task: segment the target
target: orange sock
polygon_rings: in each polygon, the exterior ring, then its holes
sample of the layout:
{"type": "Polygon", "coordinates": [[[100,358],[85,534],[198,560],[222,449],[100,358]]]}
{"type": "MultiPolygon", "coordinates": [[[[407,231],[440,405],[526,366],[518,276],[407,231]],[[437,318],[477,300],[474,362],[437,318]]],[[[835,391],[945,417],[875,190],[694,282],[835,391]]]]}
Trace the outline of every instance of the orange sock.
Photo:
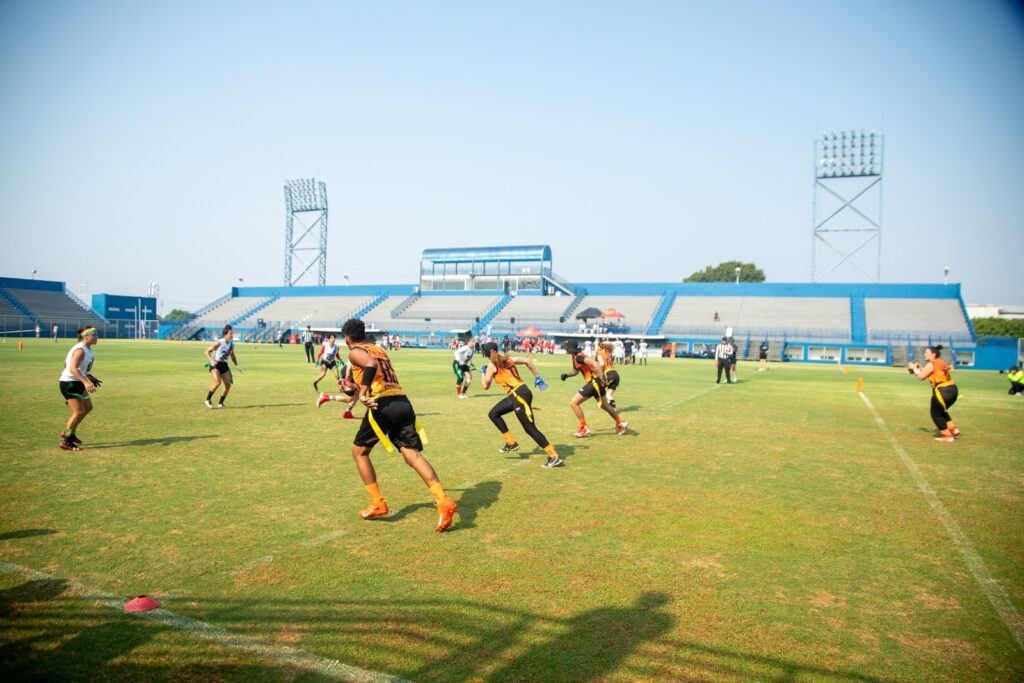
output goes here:
{"type": "Polygon", "coordinates": [[[384,500],[378,485],[377,483],[372,483],[374,484],[364,485],[370,497],[370,501],[375,504],[384,500]]]}
{"type": "Polygon", "coordinates": [[[620,414],[615,417],[616,424],[620,424],[624,421],[620,414]]]}
{"type": "Polygon", "coordinates": [[[502,433],[508,445],[512,445],[516,443],[515,438],[507,431],[502,433]]]}
{"type": "Polygon", "coordinates": [[[584,419],[579,420],[580,426],[582,428],[587,426],[586,420],[584,419]]]}
{"type": "Polygon", "coordinates": [[[551,444],[548,444],[548,445],[544,447],[544,451],[550,456],[553,457],[557,457],[557,454],[554,448],[551,444]]]}
{"type": "Polygon", "coordinates": [[[439,504],[447,497],[440,482],[436,483],[436,484],[429,486],[429,490],[433,496],[437,504],[439,504]]]}

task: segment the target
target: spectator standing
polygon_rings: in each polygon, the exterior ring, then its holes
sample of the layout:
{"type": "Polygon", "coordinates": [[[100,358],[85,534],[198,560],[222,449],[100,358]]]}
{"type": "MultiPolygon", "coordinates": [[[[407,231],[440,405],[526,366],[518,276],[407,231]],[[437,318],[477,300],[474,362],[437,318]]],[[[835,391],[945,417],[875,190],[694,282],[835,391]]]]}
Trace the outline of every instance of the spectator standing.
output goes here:
{"type": "Polygon", "coordinates": [[[59,329],[57,324],[54,324],[52,328],[52,338],[54,343],[57,343],[58,339],[58,329],[59,329]]]}
{"type": "Polygon", "coordinates": [[[624,364],[630,364],[634,362],[634,354],[636,347],[632,339],[627,339],[623,342],[624,346],[624,364]]]}
{"type": "Polygon", "coordinates": [[[767,371],[767,357],[769,346],[769,342],[765,340],[761,342],[759,349],[759,366],[758,372],[767,371]]]}
{"type": "Polygon", "coordinates": [[[302,342],[304,345],[306,355],[307,363],[314,363],[315,361],[313,334],[311,326],[307,325],[306,329],[302,331],[301,338],[302,342]]]}
{"type": "Polygon", "coordinates": [[[641,340],[638,345],[638,363],[640,364],[647,365],[647,361],[648,345],[646,340],[641,340]]]}

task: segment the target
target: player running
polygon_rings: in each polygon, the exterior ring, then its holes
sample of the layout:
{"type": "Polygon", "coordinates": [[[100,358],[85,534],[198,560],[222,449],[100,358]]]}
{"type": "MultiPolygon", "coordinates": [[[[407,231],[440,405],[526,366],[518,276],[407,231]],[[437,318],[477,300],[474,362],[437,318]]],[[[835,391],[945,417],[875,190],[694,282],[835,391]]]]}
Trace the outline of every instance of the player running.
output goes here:
{"type": "Polygon", "coordinates": [[[541,466],[551,468],[560,466],[564,464],[553,447],[544,435],[537,427],[535,421],[536,416],[532,404],[532,393],[527,385],[522,381],[516,366],[525,365],[534,375],[534,386],[543,392],[549,387],[540,376],[532,360],[525,357],[510,357],[498,353],[498,345],[492,341],[483,345],[482,350],[489,360],[488,364],[483,368],[481,378],[483,389],[487,390],[494,381],[509,394],[491,409],[488,416],[505,439],[506,443],[498,452],[509,453],[519,450],[519,446],[509,430],[502,416],[514,412],[524,429],[548,455],[547,461],[541,466]]]}
{"type": "Polygon", "coordinates": [[[613,408],[617,408],[614,398],[614,393],[620,382],[620,377],[613,360],[615,350],[617,346],[617,343],[607,341],[603,342],[598,341],[596,345],[596,358],[597,362],[605,381],[606,389],[606,400],[613,408]]]}
{"type": "Polygon", "coordinates": [[[340,383],[341,379],[337,368],[340,351],[340,347],[336,342],[336,335],[332,333],[327,336],[315,358],[315,364],[320,367],[320,373],[313,384],[315,390],[319,391],[318,383],[324,378],[328,371],[333,375],[336,381],[340,383]]]}
{"type": "Polygon", "coordinates": [[[232,373],[227,361],[230,358],[237,369],[241,372],[241,368],[238,364],[234,351],[233,336],[233,330],[231,325],[225,325],[222,338],[218,339],[205,350],[205,354],[208,361],[206,365],[210,370],[214,382],[208,392],[205,402],[206,408],[224,409],[224,403],[232,385],[232,373]],[[211,401],[214,393],[222,383],[224,387],[217,404],[213,405],[211,401]]]}
{"type": "Polygon", "coordinates": [[[90,326],[78,330],[78,341],[69,351],[66,357],[64,369],[59,378],[60,391],[71,411],[71,416],[60,436],[59,448],[70,451],[80,451],[81,440],[76,436],[76,429],[91,412],[93,407],[90,395],[103,383],[90,373],[95,359],[91,347],[98,343],[97,328],[90,326]]]}
{"type": "Polygon", "coordinates": [[[456,376],[456,396],[461,399],[466,398],[466,394],[470,386],[472,377],[470,363],[475,351],[475,339],[469,339],[468,342],[461,344],[454,352],[454,359],[452,364],[453,370],[456,376]]]}
{"type": "Polygon", "coordinates": [[[585,383],[571,401],[570,406],[578,419],[581,428],[574,434],[578,439],[593,434],[588,426],[580,404],[592,397],[600,401],[600,407],[604,410],[615,420],[617,433],[621,436],[625,433],[628,423],[622,419],[614,407],[610,406],[605,398],[606,390],[598,364],[581,352],[578,343],[574,340],[568,340],[563,347],[572,356],[573,372],[561,374],[561,380],[563,381],[582,372],[585,383]]]}
{"type": "Polygon", "coordinates": [[[369,457],[370,452],[378,442],[382,442],[388,451],[393,450],[393,444],[398,446],[407,464],[417,472],[433,495],[438,508],[438,520],[436,531],[443,532],[450,526],[458,507],[455,501],[446,495],[434,469],[421,453],[423,446],[412,405],[399,384],[387,353],[367,339],[363,320],[351,319],[344,323],[342,331],[348,348],[353,382],[357,385],[359,401],[368,409],[353,442],[352,453],[358,470],[370,498],[370,505],[359,513],[363,519],[386,516],[388,508],[378,486],[374,467],[369,457]]]}
{"type": "Polygon", "coordinates": [[[332,395],[321,392],[316,402],[316,407],[318,408],[325,403],[331,401],[337,401],[347,404],[342,417],[345,419],[356,419],[352,410],[358,400],[358,389],[352,381],[351,370],[351,366],[347,363],[342,363],[338,385],[341,394],[337,395],[332,395]]]}
{"type": "Polygon", "coordinates": [[[925,348],[924,355],[926,363],[923,367],[915,361],[907,363],[908,371],[920,380],[930,380],[932,392],[930,410],[933,421],[939,430],[936,440],[946,442],[954,442],[956,437],[960,435],[960,430],[953,422],[948,411],[958,398],[958,389],[950,375],[951,369],[940,357],[943,345],[935,345],[925,348]]]}

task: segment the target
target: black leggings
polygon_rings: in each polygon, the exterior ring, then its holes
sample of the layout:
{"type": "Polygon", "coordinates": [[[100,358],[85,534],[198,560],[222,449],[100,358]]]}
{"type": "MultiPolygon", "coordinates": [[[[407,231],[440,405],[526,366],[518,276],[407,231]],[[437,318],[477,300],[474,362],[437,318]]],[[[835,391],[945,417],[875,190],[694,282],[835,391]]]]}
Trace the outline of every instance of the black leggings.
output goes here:
{"type": "Polygon", "coordinates": [[[505,433],[509,431],[508,427],[502,416],[514,412],[528,435],[532,437],[541,448],[545,448],[549,445],[549,441],[537,428],[534,421],[535,415],[532,408],[532,392],[523,384],[516,389],[514,393],[507,396],[490,410],[488,416],[501,433],[505,433]],[[527,405],[529,409],[530,416],[527,415],[527,405]]]}
{"type": "Polygon", "coordinates": [[[958,395],[958,390],[956,385],[933,388],[930,409],[931,416],[935,424],[939,430],[946,430],[948,422],[952,420],[947,410],[956,402],[958,395]],[[942,401],[938,400],[941,395],[942,401]]]}

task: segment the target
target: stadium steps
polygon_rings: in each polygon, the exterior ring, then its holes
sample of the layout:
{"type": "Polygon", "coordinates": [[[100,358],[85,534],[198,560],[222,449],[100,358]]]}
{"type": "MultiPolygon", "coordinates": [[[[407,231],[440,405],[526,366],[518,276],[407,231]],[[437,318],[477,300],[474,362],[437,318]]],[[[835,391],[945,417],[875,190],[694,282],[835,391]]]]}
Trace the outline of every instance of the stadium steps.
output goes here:
{"type": "Polygon", "coordinates": [[[485,329],[490,322],[512,301],[513,297],[506,293],[495,305],[480,318],[479,322],[474,324],[471,328],[471,335],[476,336],[481,329],[485,329]]]}
{"type": "Polygon", "coordinates": [[[18,311],[23,315],[34,320],[38,318],[14,295],[4,288],[0,288],[0,295],[18,311]]]}
{"type": "Polygon", "coordinates": [[[769,347],[767,356],[767,360],[771,362],[782,362],[785,343],[785,340],[781,338],[768,338],[769,347]]]}
{"type": "Polygon", "coordinates": [[[390,316],[392,318],[397,318],[407,309],[420,299],[421,294],[417,292],[408,297],[400,303],[391,311],[390,316]]]}
{"type": "Polygon", "coordinates": [[[228,323],[233,327],[237,325],[254,314],[270,305],[275,301],[280,298],[278,295],[274,295],[252,307],[228,323]]]}
{"type": "Polygon", "coordinates": [[[570,296],[575,296],[578,292],[574,285],[552,272],[542,276],[542,279],[547,281],[553,285],[557,289],[570,296]]]}
{"type": "Polygon", "coordinates": [[[864,296],[851,296],[850,300],[851,320],[850,326],[852,343],[866,343],[867,339],[867,329],[864,296]]]}
{"type": "Polygon", "coordinates": [[[187,322],[169,335],[170,339],[181,340],[188,340],[192,338],[203,330],[203,323],[194,321],[200,320],[205,313],[225,303],[232,298],[231,292],[222,296],[197,310],[193,315],[192,321],[187,322]]]}
{"type": "Polygon", "coordinates": [[[385,292],[379,294],[371,301],[353,314],[351,318],[361,319],[388,298],[389,295],[385,292]]]}
{"type": "Polygon", "coordinates": [[[561,317],[568,321],[570,320],[573,313],[587,295],[587,292],[585,288],[578,289],[575,297],[562,314],[561,317]]]}
{"type": "Polygon", "coordinates": [[[663,327],[666,318],[676,299],[678,292],[673,291],[665,293],[654,315],[646,333],[648,335],[658,335],[663,327]]]}
{"type": "Polygon", "coordinates": [[[903,344],[895,344],[890,347],[890,352],[893,367],[904,367],[909,360],[908,347],[903,344]]]}

